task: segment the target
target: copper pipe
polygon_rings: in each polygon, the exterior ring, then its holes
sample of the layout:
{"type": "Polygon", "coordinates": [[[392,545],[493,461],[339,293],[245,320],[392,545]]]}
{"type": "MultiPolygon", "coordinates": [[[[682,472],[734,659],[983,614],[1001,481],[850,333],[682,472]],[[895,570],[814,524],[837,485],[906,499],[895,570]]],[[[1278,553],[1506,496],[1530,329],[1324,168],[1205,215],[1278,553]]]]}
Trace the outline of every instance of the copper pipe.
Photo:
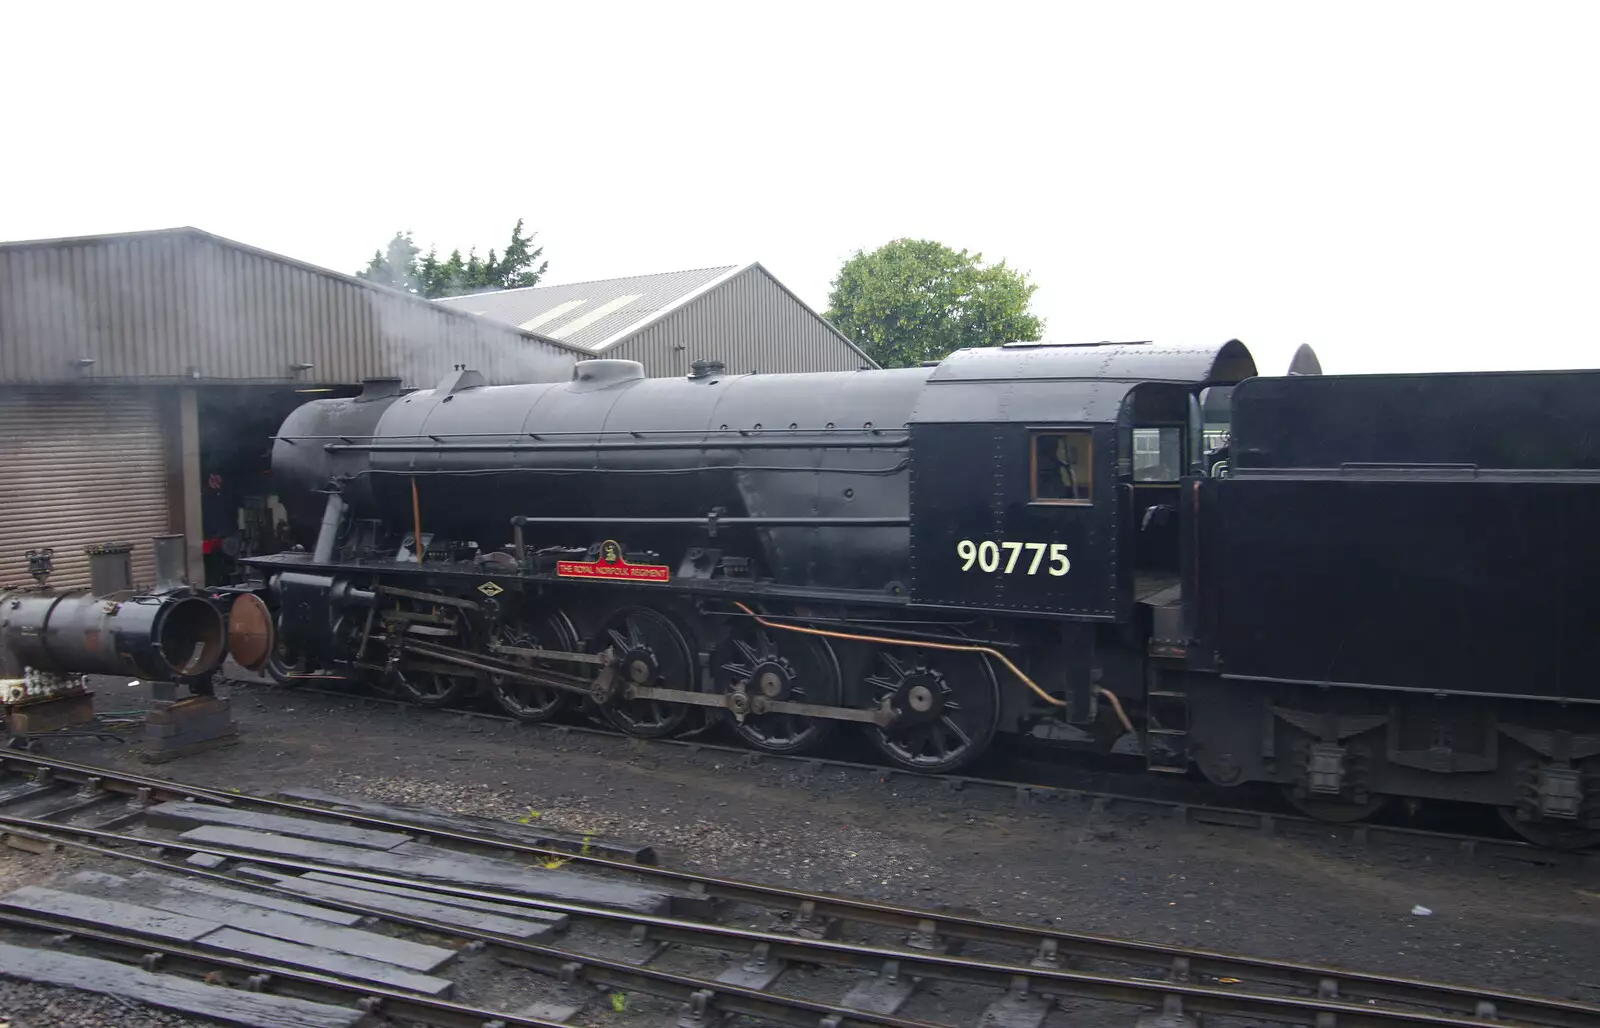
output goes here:
{"type": "Polygon", "coordinates": [[[1096,691],[1107,699],[1113,708],[1116,715],[1124,728],[1128,733],[1137,735],[1137,732],[1116,695],[1103,686],[1096,687],[1096,691]]]}
{"type": "Polygon", "coordinates": [[[413,475],[410,480],[413,505],[414,527],[414,548],[418,564],[423,563],[424,549],[421,532],[420,511],[420,506],[416,481],[413,475]]]}
{"type": "Polygon", "coordinates": [[[887,645],[961,652],[975,652],[990,656],[998,660],[1041,699],[1052,706],[1065,707],[1067,703],[1048,694],[1001,652],[986,646],[913,641],[847,633],[776,623],[763,618],[738,601],[734,601],[734,605],[765,627],[825,637],[887,645]]]}

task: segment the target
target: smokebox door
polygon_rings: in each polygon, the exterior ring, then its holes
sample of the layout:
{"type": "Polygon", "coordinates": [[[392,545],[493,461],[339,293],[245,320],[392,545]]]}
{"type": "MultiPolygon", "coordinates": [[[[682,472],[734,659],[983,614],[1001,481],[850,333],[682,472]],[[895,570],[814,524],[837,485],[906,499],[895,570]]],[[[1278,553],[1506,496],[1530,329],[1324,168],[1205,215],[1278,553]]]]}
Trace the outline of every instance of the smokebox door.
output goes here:
{"type": "Polygon", "coordinates": [[[259,597],[246,593],[238,596],[230,607],[228,642],[229,654],[240,667],[253,672],[260,671],[265,665],[275,645],[275,632],[269,610],[259,597]]]}

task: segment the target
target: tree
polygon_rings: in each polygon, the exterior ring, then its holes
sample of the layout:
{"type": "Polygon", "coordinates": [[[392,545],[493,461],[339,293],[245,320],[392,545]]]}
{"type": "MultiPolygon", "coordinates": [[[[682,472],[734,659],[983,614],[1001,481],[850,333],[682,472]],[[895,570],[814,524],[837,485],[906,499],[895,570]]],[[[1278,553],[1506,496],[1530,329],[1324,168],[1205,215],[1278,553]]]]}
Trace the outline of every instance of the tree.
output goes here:
{"type": "Polygon", "coordinates": [[[410,232],[397,232],[386,248],[375,252],[366,269],[357,273],[358,277],[382,285],[411,292],[421,292],[416,271],[419,249],[414,243],[410,232]]]}
{"type": "Polygon", "coordinates": [[[362,279],[432,298],[461,295],[481,291],[535,286],[548,268],[548,261],[540,261],[543,249],[532,245],[532,236],[523,236],[524,221],[519,218],[503,254],[498,256],[491,248],[485,258],[479,258],[474,247],[464,259],[459,248],[452,250],[448,258],[440,261],[436,246],[423,255],[413,241],[411,232],[398,232],[384,250],[376,251],[367,267],[356,275],[362,279]]]}
{"type": "Polygon", "coordinates": [[[957,349],[1040,339],[1045,322],[1027,310],[1037,286],[1002,262],[984,266],[982,256],[926,240],[897,239],[868,254],[858,250],[842,267],[830,290],[827,319],[883,367],[915,366],[924,361],[940,359],[957,349]]]}

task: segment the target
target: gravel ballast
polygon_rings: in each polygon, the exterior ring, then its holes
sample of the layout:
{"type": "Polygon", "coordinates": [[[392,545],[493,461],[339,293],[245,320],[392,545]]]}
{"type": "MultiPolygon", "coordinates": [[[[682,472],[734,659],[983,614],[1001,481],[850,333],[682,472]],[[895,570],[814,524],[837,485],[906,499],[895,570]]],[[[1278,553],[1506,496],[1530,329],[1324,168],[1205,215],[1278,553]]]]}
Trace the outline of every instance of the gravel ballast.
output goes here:
{"type": "MultiPolygon", "coordinates": [[[[534,822],[548,827],[654,844],[666,865],[928,907],[940,904],[1057,928],[1600,1002],[1600,963],[1592,944],[1600,922],[1600,884],[1579,872],[1537,866],[1461,864],[1414,850],[1366,850],[1329,841],[1275,838],[1230,828],[1176,825],[1157,819],[1092,813],[1086,804],[1017,805],[990,789],[958,791],[921,781],[774,761],[747,763],[737,756],[417,711],[237,683],[224,686],[241,729],[240,744],[153,767],[138,760],[138,747],[88,740],[51,741],[50,755],[213,787],[268,795],[286,787],[308,787],[367,799],[534,822]]],[[[7,851],[0,855],[0,887],[15,888],[63,856],[37,857],[7,851]]],[[[0,1019],[26,1025],[24,1010],[38,1009],[56,990],[1,991],[0,1019]]],[[[102,680],[100,709],[142,706],[146,696],[124,680],[102,680]]],[[[129,1025],[187,1023],[156,1012],[152,1021],[106,1021],[129,1025]]]]}

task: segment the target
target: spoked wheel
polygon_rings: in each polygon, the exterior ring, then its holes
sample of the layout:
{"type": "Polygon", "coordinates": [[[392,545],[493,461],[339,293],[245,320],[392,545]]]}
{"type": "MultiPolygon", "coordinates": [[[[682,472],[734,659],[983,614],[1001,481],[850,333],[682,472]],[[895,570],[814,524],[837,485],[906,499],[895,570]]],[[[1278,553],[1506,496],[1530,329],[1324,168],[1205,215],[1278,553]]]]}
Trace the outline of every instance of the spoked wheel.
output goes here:
{"type": "Polygon", "coordinates": [[[629,735],[648,738],[666,737],[680,730],[690,714],[689,706],[650,699],[627,699],[622,695],[629,685],[687,690],[695,689],[695,667],[692,651],[683,634],[665,614],[650,608],[635,607],[618,610],[606,622],[590,648],[596,653],[611,647],[617,659],[615,698],[602,708],[606,721],[629,735]]]}
{"type": "MultiPolygon", "coordinates": [[[[768,629],[751,622],[738,630],[721,649],[715,673],[716,689],[725,695],[740,687],[751,703],[759,703],[761,699],[834,706],[839,705],[842,691],[839,665],[833,650],[824,639],[768,629]]],[[[840,722],[786,713],[750,713],[741,718],[728,715],[737,736],[754,749],[772,753],[799,753],[814,750],[834,734],[840,722]]]]}
{"type": "Polygon", "coordinates": [[[1282,793],[1287,801],[1303,814],[1314,819],[1336,824],[1356,823],[1366,819],[1377,813],[1387,806],[1390,798],[1386,795],[1371,796],[1364,802],[1359,803],[1340,799],[1298,795],[1294,786],[1286,784],[1282,788],[1282,793]]]}
{"type": "Polygon", "coordinates": [[[1600,830],[1574,825],[1563,825],[1558,822],[1543,820],[1521,820],[1516,807],[1499,807],[1498,812],[1502,820],[1516,833],[1531,844],[1545,849],[1575,851],[1600,846],[1600,830]]]}
{"type": "MultiPolygon", "coordinates": [[[[569,705],[574,695],[560,689],[535,684],[500,675],[491,674],[489,680],[491,696],[506,713],[518,720],[533,723],[545,722],[555,717],[569,705]]],[[[523,649],[535,648],[569,652],[578,649],[577,633],[565,615],[556,610],[543,617],[531,617],[514,624],[503,625],[494,637],[501,645],[523,649]]],[[[546,661],[515,654],[499,654],[500,658],[535,671],[543,669],[575,675],[574,666],[556,661],[546,661]]]]}
{"type": "Polygon", "coordinates": [[[433,708],[447,705],[463,696],[476,683],[473,678],[447,672],[431,667],[402,667],[394,673],[395,686],[402,697],[420,706],[433,708]]]}
{"type": "Polygon", "coordinates": [[[997,728],[1000,709],[999,686],[988,661],[979,654],[924,650],[880,650],[866,682],[874,706],[887,699],[901,717],[888,728],[869,727],[868,736],[891,762],[908,770],[932,774],[948,773],[969,765],[985,751],[997,728]]]}
{"type": "MultiPolygon", "coordinates": [[[[447,665],[413,654],[406,654],[392,673],[394,686],[401,697],[423,707],[435,708],[445,706],[461,698],[476,687],[477,681],[471,674],[447,670],[447,665]]],[[[400,601],[400,611],[425,616],[404,629],[399,626],[395,628],[422,641],[442,645],[465,647],[465,625],[459,620],[460,614],[452,608],[407,598],[400,601]]]]}

